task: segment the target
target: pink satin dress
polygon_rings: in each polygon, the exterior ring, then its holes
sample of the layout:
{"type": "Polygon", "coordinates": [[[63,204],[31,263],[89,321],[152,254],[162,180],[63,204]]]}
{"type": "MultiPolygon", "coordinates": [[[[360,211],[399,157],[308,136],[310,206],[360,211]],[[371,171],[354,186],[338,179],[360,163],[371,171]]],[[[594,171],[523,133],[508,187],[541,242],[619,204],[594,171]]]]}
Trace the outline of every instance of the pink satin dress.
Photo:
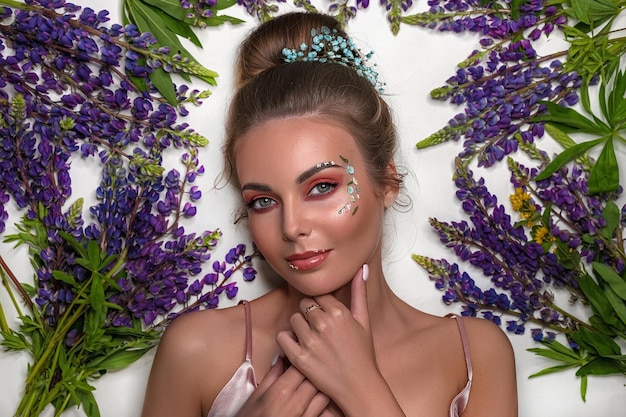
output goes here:
{"type": "MultiPolygon", "coordinates": [[[[255,373],[251,360],[252,356],[252,335],[250,306],[248,302],[243,301],[246,317],[246,356],[244,361],[239,367],[226,385],[225,385],[216,398],[207,416],[208,417],[234,417],[252,393],[256,388],[257,384],[255,373]]],[[[462,342],[465,358],[468,376],[468,382],[462,391],[455,396],[450,406],[449,413],[450,417],[460,417],[464,411],[467,404],[471,387],[473,373],[468,341],[466,332],[462,317],[455,315],[449,315],[456,320],[462,342]]]]}

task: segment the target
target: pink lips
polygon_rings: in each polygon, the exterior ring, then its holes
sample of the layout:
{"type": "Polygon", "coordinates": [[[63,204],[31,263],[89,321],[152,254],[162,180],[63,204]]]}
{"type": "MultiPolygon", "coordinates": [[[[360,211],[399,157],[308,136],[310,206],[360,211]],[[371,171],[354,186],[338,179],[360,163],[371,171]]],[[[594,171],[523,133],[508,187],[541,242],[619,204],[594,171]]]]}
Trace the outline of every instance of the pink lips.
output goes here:
{"type": "Polygon", "coordinates": [[[330,253],[330,250],[318,250],[314,251],[309,251],[292,255],[286,258],[291,268],[295,270],[301,271],[305,271],[310,270],[315,268],[319,265],[327,258],[330,253]]]}

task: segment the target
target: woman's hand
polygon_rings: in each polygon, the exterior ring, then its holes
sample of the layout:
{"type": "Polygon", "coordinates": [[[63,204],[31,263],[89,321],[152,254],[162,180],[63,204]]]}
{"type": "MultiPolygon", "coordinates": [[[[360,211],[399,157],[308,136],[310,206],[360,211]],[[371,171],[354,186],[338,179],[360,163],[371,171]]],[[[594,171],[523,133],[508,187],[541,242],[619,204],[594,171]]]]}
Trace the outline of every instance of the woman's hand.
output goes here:
{"type": "Polygon", "coordinates": [[[366,265],[353,277],[351,289],[351,305],[349,309],[330,294],[312,298],[304,298],[300,305],[302,314],[295,314],[291,320],[293,332],[282,332],[278,334],[277,341],[293,365],[299,370],[321,391],[330,396],[347,415],[347,407],[365,399],[372,386],[376,387],[386,385],[377,365],[371,333],[365,282],[369,273],[366,265]]]}
{"type": "Polygon", "coordinates": [[[237,415],[239,417],[343,417],[343,414],[333,411],[333,407],[329,405],[330,399],[318,390],[302,373],[292,366],[286,366],[284,358],[278,358],[277,362],[272,367],[237,415]]]}

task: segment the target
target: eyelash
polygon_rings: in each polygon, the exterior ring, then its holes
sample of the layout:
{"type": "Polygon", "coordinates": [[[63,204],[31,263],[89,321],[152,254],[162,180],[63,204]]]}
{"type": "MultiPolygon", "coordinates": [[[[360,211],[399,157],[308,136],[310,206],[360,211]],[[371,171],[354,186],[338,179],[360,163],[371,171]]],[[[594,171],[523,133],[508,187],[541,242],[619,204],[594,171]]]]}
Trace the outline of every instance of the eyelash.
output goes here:
{"type": "Polygon", "coordinates": [[[265,197],[261,197],[255,198],[249,201],[246,205],[248,209],[252,209],[252,210],[260,212],[268,209],[272,207],[276,202],[272,198],[263,196],[265,197]],[[263,201],[261,200],[266,200],[271,202],[272,203],[267,206],[263,207],[255,207],[258,202],[263,201]]]}
{"type": "Polygon", "coordinates": [[[311,195],[316,197],[325,195],[331,192],[336,188],[338,184],[335,182],[324,181],[316,184],[312,187],[308,194],[310,197],[311,195]],[[329,187],[327,191],[323,192],[322,193],[321,189],[319,194],[311,194],[313,193],[311,192],[321,186],[327,186],[329,187]]]}

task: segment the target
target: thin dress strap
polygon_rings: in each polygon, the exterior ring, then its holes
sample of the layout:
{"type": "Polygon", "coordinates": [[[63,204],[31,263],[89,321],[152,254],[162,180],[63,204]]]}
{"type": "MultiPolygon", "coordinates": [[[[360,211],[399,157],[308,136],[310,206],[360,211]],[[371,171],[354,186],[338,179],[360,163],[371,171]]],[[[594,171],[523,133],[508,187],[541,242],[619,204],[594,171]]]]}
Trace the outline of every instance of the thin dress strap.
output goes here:
{"type": "Polygon", "coordinates": [[[252,333],[251,314],[251,310],[248,301],[242,300],[241,302],[244,306],[245,311],[246,331],[246,360],[251,362],[252,356],[252,333]]]}
{"type": "Polygon", "coordinates": [[[251,308],[247,300],[240,303],[244,304],[246,325],[246,359],[237,369],[231,378],[218,394],[208,414],[208,417],[217,417],[232,416],[236,415],[239,410],[256,388],[257,384],[254,369],[252,365],[252,335],[251,308]]]}
{"type": "Polygon", "coordinates": [[[470,351],[468,337],[462,316],[454,314],[449,314],[445,317],[451,317],[456,319],[457,325],[461,339],[463,348],[467,371],[468,380],[463,390],[455,396],[450,406],[450,417],[456,417],[461,416],[466,407],[468,401],[472,383],[473,373],[470,351]]]}

